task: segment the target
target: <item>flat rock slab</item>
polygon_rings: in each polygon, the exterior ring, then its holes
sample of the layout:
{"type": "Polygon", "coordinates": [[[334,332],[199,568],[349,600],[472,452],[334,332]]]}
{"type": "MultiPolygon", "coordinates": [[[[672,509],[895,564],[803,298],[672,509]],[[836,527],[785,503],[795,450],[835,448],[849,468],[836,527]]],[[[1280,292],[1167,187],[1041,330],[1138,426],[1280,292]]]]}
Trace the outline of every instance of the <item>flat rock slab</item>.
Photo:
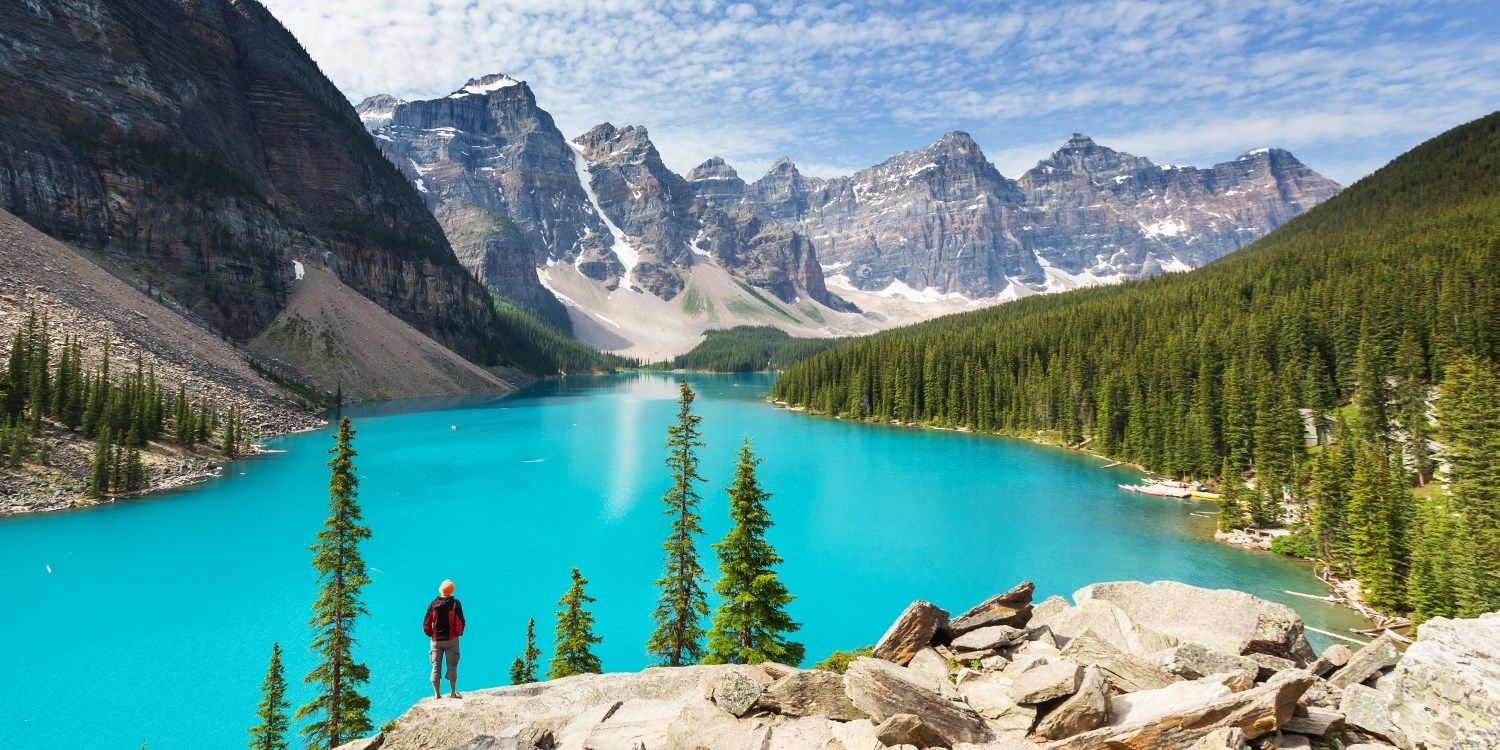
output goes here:
{"type": "Polygon", "coordinates": [[[1108,726],[1051,743],[1047,747],[1056,750],[1097,750],[1104,747],[1113,750],[1189,750],[1215,730],[1237,728],[1250,740],[1273,732],[1290,717],[1298,699],[1316,678],[1304,672],[1290,673],[1283,679],[1147,721],[1118,726],[1108,726]]]}
{"type": "Polygon", "coordinates": [[[1353,653],[1345,665],[1333,673],[1328,679],[1330,684],[1341,689],[1353,684],[1362,683],[1375,676],[1382,670],[1396,664],[1401,657],[1399,642],[1390,632],[1386,631],[1353,653]]]}
{"type": "Polygon", "coordinates": [[[1036,706],[1018,704],[1010,697],[1009,690],[1011,682],[1008,678],[997,678],[967,681],[958,687],[968,704],[985,719],[988,726],[1002,737],[1023,738],[1032,730],[1038,712],[1036,706]]]}
{"type": "Polygon", "coordinates": [[[944,629],[946,637],[950,639],[979,628],[1000,625],[1023,628],[1031,617],[1033,595],[1035,587],[1031,581],[1024,581],[1007,591],[993,596],[978,604],[951,620],[944,629]]]}
{"type": "Polygon", "coordinates": [[[931,645],[940,628],[948,623],[948,612],[929,602],[919,600],[911,603],[892,624],[873,648],[874,657],[905,666],[918,651],[931,645]]]}
{"type": "Polygon", "coordinates": [[[886,660],[861,657],[851,664],[844,677],[846,693],[855,706],[877,721],[882,722],[900,713],[916,714],[950,743],[982,743],[992,738],[992,733],[981,718],[952,685],[895,665],[886,660]]]}
{"type": "Polygon", "coordinates": [[[1066,659],[1059,659],[1032,668],[1015,676],[1009,689],[1010,697],[1019,704],[1038,704],[1072,695],[1078,688],[1083,675],[1083,668],[1076,662],[1066,659]]]}
{"type": "Polygon", "coordinates": [[[955,652],[996,650],[1012,647],[1026,640],[1026,631],[1007,625],[992,625],[971,630],[953,639],[949,645],[955,652]]]}
{"type": "Polygon", "coordinates": [[[1299,711],[1299,715],[1295,715],[1282,727],[1283,731],[1314,737],[1324,737],[1341,731],[1345,727],[1344,715],[1336,711],[1313,707],[1308,707],[1299,711]]]}
{"type": "Polygon", "coordinates": [[[1218,649],[1191,642],[1177,645],[1155,655],[1157,659],[1167,671],[1185,679],[1193,680],[1224,672],[1244,672],[1253,678],[1259,673],[1259,664],[1252,658],[1229,653],[1218,649]]]}
{"type": "Polygon", "coordinates": [[[1181,679],[1145,658],[1120,651],[1088,630],[1072,639],[1062,651],[1062,655],[1082,664],[1099,666],[1115,688],[1122,692],[1131,692],[1161,688],[1181,679]]]}
{"type": "Polygon", "coordinates": [[[1078,690],[1047,713],[1036,725],[1035,734],[1047,739],[1061,739],[1100,727],[1108,721],[1110,716],[1109,684],[1102,671],[1096,666],[1085,667],[1078,690]]]}
{"type": "Polygon", "coordinates": [[[866,718],[867,714],[856,707],[850,700],[845,691],[843,676],[827,670],[810,669],[789,674],[779,679],[770,686],[761,697],[758,705],[791,717],[820,716],[839,721],[850,721],[866,718]]]}
{"type": "Polygon", "coordinates": [[[1177,639],[1141,626],[1131,615],[1111,602],[1102,600],[1080,601],[1076,606],[1034,611],[1031,623],[1033,627],[1047,626],[1053,634],[1056,642],[1065,646],[1071,639],[1084,632],[1092,632],[1119,650],[1139,656],[1146,657],[1178,644],[1177,639]]]}
{"type": "Polygon", "coordinates": [[[1490,613],[1475,619],[1434,618],[1420,625],[1416,642],[1407,650],[1391,673],[1378,681],[1377,686],[1395,696],[1394,720],[1413,741],[1435,747],[1460,747],[1460,739],[1474,737],[1500,748],[1500,614],[1490,613]]]}
{"type": "MultiPolygon", "coordinates": [[[[1110,700],[1110,724],[1115,726],[1148,721],[1193,707],[1225,698],[1235,691],[1225,678],[1226,674],[1197,680],[1175,683],[1159,689],[1122,694],[1110,700]]],[[[1241,683],[1241,689],[1247,686],[1241,683]]]]}
{"type": "Polygon", "coordinates": [[[1230,589],[1206,589],[1172,581],[1159,581],[1154,583],[1120,582],[1092,584],[1074,592],[1074,602],[1080,605],[1087,601],[1106,601],[1123,610],[1140,626],[1171,637],[1180,642],[1192,642],[1240,655],[1264,653],[1292,660],[1299,665],[1309,664],[1315,657],[1306,639],[1302,621],[1290,607],[1260,599],[1244,592],[1230,589]]]}

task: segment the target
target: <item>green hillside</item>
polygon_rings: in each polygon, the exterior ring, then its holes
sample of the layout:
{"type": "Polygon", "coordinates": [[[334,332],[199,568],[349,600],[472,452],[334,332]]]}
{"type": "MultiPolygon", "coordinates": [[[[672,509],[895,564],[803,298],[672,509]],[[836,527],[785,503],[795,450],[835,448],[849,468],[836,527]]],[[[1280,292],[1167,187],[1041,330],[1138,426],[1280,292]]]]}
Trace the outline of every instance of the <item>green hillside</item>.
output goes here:
{"type": "Polygon", "coordinates": [[[1254,244],[1200,270],[1129,284],[1040,297],[898,329],[845,344],[788,369],[773,387],[774,398],[840,416],[1021,433],[1044,432],[1165,474],[1203,478],[1225,475],[1224,525],[1273,524],[1282,516],[1282,487],[1295,499],[1290,508],[1308,519],[1298,538],[1323,561],[1361,578],[1373,603],[1392,609],[1415,607],[1419,617],[1500,605],[1500,388],[1495,363],[1500,357],[1500,112],[1448,131],[1418,147],[1254,244]],[[1454,495],[1417,503],[1411,487],[1430,480],[1434,460],[1425,449],[1426,436],[1446,442],[1454,495]],[[1338,416],[1336,446],[1304,446],[1301,409],[1338,416]],[[1467,536],[1473,556],[1438,560],[1417,541],[1424,535],[1467,536]],[[1439,389],[1436,428],[1426,419],[1428,386],[1439,389]],[[1237,491],[1242,479],[1254,481],[1258,491],[1237,491]],[[1432,579],[1434,570],[1468,570],[1432,579]],[[1437,588],[1434,602],[1419,600],[1437,588]]]}
{"type": "Polygon", "coordinates": [[[689,351],[657,366],[675,369],[702,370],[722,372],[753,372],[783,369],[849,339],[803,338],[793,337],[782,330],[767,326],[737,326],[733,328],[706,331],[705,340],[689,351]]]}

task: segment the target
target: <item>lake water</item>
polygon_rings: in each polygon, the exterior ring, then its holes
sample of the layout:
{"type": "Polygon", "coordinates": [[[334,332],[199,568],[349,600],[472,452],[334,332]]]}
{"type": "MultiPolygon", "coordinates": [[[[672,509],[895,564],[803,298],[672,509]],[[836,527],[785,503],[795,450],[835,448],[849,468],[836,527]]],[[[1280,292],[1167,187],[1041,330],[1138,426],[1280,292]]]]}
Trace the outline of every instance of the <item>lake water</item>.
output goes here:
{"type": "MultiPolygon", "coordinates": [[[[1335,630],[1360,622],[1344,610],[1283,594],[1284,590],[1324,593],[1309,568],[1278,557],[1228,548],[1209,539],[1211,505],[1128,495],[1115,487],[1137,475],[1093,457],[1004,438],[851,423],[788,412],[763,401],[772,379],[765,375],[691,375],[708,444],[703,450],[704,561],[716,570],[709,544],[724,534],[733,454],[743,437],[753,439],[776,523],[770,538],[786,560],[782,572],[811,662],[831,651],[871,643],[910,600],[923,597],[956,612],[1027,577],[1037,582],[1039,599],[1097,581],[1176,579],[1204,586],[1238,588],[1292,605],[1313,625],[1335,630]]],[[[310,695],[300,679],[311,666],[307,619],[315,585],[307,548],[326,514],[328,430],[273,440],[278,454],[232,464],[225,477],[146,501],[0,522],[0,748],[243,748],[272,641],[284,647],[294,707],[310,695]]],[[[536,617],[544,662],[550,656],[554,609],[575,564],[590,578],[606,670],[641,669],[666,525],[660,500],[667,483],[662,440],[675,410],[676,383],[664,374],[551,380],[506,399],[410,403],[353,409],[362,508],[374,536],[362,548],[374,580],[364,593],[371,615],[359,623],[356,656],[370,664],[374,723],[392,718],[429,691],[421,616],[440,579],[454,578],[470,624],[461,661],[460,690],[505,684],[528,617],[536,617]]]]}

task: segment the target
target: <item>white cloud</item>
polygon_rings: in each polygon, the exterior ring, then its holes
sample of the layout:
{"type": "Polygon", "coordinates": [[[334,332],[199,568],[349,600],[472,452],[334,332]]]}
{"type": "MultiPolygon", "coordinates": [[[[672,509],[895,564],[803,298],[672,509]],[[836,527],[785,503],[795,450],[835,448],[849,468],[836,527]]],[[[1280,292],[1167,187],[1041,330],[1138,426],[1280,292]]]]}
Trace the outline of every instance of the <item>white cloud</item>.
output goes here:
{"type": "MultiPolygon", "coordinates": [[[[1074,130],[1092,133],[1101,142],[1163,161],[1205,163],[1228,158],[1255,144],[1290,147],[1313,166],[1348,171],[1388,159],[1418,136],[1433,134],[1500,102],[1500,47],[1486,31],[1500,25],[1500,9],[1483,0],[1141,0],[1095,3],[1023,3],[1004,7],[932,4],[677,0],[264,0],[351,99],[382,92],[409,98],[442,96],[473,76],[502,71],[527,81],[567,135],[575,135],[602,121],[647,125],[669,165],[683,172],[711,154],[723,155],[749,179],[784,152],[811,174],[849,171],[957,128],[974,134],[1006,175],[1017,176],[1074,130]]],[[[1358,175],[1329,174],[1344,182],[1358,175]]]]}

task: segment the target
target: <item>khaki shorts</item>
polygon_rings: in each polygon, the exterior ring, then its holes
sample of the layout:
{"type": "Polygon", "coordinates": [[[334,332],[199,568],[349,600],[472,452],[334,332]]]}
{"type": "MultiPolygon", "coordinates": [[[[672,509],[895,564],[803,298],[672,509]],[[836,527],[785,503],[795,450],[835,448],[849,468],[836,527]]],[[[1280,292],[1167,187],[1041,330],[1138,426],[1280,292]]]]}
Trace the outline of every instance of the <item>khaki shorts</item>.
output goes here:
{"type": "Polygon", "coordinates": [[[459,638],[455,637],[448,640],[431,640],[429,655],[432,667],[431,672],[431,679],[434,683],[439,680],[445,655],[447,663],[446,678],[451,681],[456,681],[456,668],[460,657],[459,638]]]}

